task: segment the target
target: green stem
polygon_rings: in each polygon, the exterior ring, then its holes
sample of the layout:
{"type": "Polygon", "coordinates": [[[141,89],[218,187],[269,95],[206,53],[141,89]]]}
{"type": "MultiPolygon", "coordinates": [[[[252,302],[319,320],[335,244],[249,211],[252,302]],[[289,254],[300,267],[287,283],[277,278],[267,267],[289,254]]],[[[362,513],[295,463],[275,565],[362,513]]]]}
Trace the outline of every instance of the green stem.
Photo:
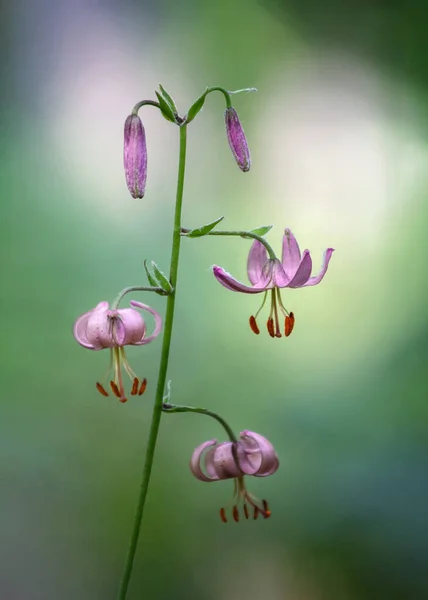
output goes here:
{"type": "Polygon", "coordinates": [[[123,297],[127,294],[134,291],[141,291],[154,292],[159,294],[166,295],[166,293],[163,289],[159,287],[145,286],[129,286],[131,287],[124,288],[118,295],[112,304],[111,308],[114,310],[117,309],[123,297]]]}
{"type": "Polygon", "coordinates": [[[157,102],[150,100],[143,100],[136,104],[133,109],[131,114],[136,115],[138,115],[138,112],[141,107],[147,105],[153,106],[161,110],[160,104],[157,102]]]}
{"type": "Polygon", "coordinates": [[[214,236],[237,236],[245,238],[251,238],[257,240],[264,245],[271,259],[274,260],[277,258],[273,249],[264,237],[249,231],[221,231],[215,230],[217,231],[211,231],[205,235],[214,236]]]}
{"type": "Polygon", "coordinates": [[[227,109],[232,107],[232,103],[231,98],[229,92],[225,89],[221,87],[217,86],[213,86],[215,87],[210,87],[206,89],[205,95],[207,95],[212,92],[215,91],[219,91],[224,94],[227,109]]]}
{"type": "Polygon", "coordinates": [[[226,421],[219,415],[207,409],[182,405],[175,405],[167,403],[163,403],[163,410],[165,413],[188,412],[192,412],[209,416],[215,419],[222,425],[226,432],[229,437],[230,441],[237,442],[237,439],[233,431],[226,421]]]}
{"type": "Polygon", "coordinates": [[[170,349],[174,314],[181,235],[181,217],[185,170],[187,131],[187,127],[184,125],[179,128],[180,134],[179,160],[176,199],[170,269],[170,282],[174,291],[168,296],[167,300],[161,358],[149,436],[146,452],[139,495],[129,547],[119,593],[118,600],[125,600],[132,572],[135,556],[148,489],[162,412],[162,407],[170,349]]]}

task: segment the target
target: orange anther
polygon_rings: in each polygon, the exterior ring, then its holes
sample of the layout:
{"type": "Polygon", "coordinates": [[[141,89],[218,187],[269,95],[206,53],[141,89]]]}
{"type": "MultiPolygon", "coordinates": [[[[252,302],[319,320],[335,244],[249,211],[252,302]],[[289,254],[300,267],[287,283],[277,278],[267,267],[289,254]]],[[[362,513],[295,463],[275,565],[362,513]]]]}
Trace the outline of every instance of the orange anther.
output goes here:
{"type": "Polygon", "coordinates": [[[227,519],[225,509],[223,508],[220,509],[220,514],[221,520],[225,523],[227,523],[227,519]]]}
{"type": "Polygon", "coordinates": [[[292,313],[291,311],[289,315],[285,317],[285,336],[288,337],[292,332],[294,327],[295,319],[293,312],[292,313]]]}
{"type": "Polygon", "coordinates": [[[96,383],[96,387],[100,394],[106,397],[110,396],[109,395],[108,393],[103,386],[103,385],[98,382],[96,383]]]}
{"type": "Polygon", "coordinates": [[[236,504],[233,508],[233,517],[235,521],[235,522],[239,522],[239,512],[237,507],[236,504]]]}
{"type": "Polygon", "coordinates": [[[138,391],[139,381],[139,380],[136,376],[133,381],[133,383],[131,391],[131,395],[136,395],[138,391]]]}
{"type": "Polygon", "coordinates": [[[147,380],[148,379],[144,378],[141,383],[138,393],[138,395],[140,395],[144,394],[145,391],[147,386],[147,380]]]}
{"type": "Polygon", "coordinates": [[[249,517],[248,508],[246,504],[244,503],[243,507],[245,518],[248,519],[249,517]]]}
{"type": "Polygon", "coordinates": [[[263,504],[264,512],[264,518],[268,518],[271,516],[271,512],[269,509],[268,504],[266,500],[262,500],[263,504]]]}
{"type": "Polygon", "coordinates": [[[122,399],[122,395],[117,385],[114,381],[110,381],[110,386],[114,394],[117,398],[122,399]]]}
{"type": "Polygon", "coordinates": [[[249,319],[249,321],[250,327],[253,332],[258,335],[260,332],[260,331],[255,318],[256,317],[252,316],[249,319]]]}
{"type": "Polygon", "coordinates": [[[269,334],[272,338],[275,337],[274,324],[274,322],[272,318],[269,318],[267,321],[267,329],[269,334]]]}

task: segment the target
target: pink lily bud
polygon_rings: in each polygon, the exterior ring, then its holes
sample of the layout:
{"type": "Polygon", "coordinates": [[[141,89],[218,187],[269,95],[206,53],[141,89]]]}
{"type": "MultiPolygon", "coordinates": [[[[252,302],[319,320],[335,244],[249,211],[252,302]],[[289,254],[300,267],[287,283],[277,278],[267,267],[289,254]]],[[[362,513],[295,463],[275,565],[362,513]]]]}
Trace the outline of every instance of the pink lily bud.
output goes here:
{"type": "Polygon", "coordinates": [[[250,171],[251,162],[250,153],[244,131],[236,111],[233,107],[228,107],[225,112],[225,119],[226,131],[229,144],[236,161],[240,169],[244,172],[250,171]]]}
{"type": "MultiPolygon", "coordinates": [[[[260,512],[266,518],[271,515],[266,500],[260,500],[248,492],[245,486],[244,479],[245,474],[260,477],[264,477],[274,474],[279,466],[278,457],[272,444],[264,437],[257,433],[246,430],[240,433],[240,439],[236,442],[227,442],[219,443],[215,440],[210,440],[198,446],[193,452],[190,463],[190,468],[194,476],[201,481],[209,482],[227,479],[235,479],[235,493],[233,499],[234,504],[232,513],[235,521],[239,520],[238,504],[242,501],[244,516],[248,519],[248,504],[253,508],[255,520],[260,512]]],[[[227,521],[225,509],[221,508],[220,515],[223,521],[227,521]]]]}
{"type": "Polygon", "coordinates": [[[132,114],[125,120],[124,133],[124,166],[127,186],[133,198],[143,198],[145,192],[147,173],[147,151],[144,127],[140,118],[136,114],[132,114]]]}

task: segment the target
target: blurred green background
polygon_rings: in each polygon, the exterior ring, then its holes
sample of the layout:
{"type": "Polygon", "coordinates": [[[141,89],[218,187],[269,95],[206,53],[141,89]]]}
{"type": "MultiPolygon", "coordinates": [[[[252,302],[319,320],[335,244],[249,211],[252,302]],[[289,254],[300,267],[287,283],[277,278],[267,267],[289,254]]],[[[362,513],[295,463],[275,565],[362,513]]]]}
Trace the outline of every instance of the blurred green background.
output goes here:
{"type": "MultiPolygon", "coordinates": [[[[259,298],[229,293],[214,280],[209,266],[218,263],[244,281],[248,241],[234,239],[183,240],[176,317],[169,373],[174,402],[206,406],[221,413],[237,431],[248,428],[268,436],[280,454],[281,468],[273,478],[248,480],[250,491],[269,500],[273,516],[268,520],[221,524],[217,510],[231,499],[232,483],[203,484],[191,477],[187,464],[194,446],[224,434],[214,421],[195,415],[164,415],[129,599],[185,600],[333,600],[424,599],[428,597],[427,363],[428,359],[427,273],[428,43],[424,1],[288,0],[193,2],[20,0],[1,4],[0,182],[1,194],[2,411],[0,421],[0,598],[6,600],[114,600],[129,538],[145,451],[161,341],[130,353],[133,367],[150,381],[146,396],[123,405],[97,394],[94,383],[103,376],[109,358],[105,352],[91,353],[78,346],[71,335],[73,320],[102,300],[112,300],[123,286],[144,284],[142,260],[149,257],[168,270],[179,131],[149,107],[142,112],[150,151],[146,198],[136,202],[127,194],[122,167],[123,121],[137,100],[152,98],[159,81],[173,94],[182,115],[208,84],[234,89],[255,85],[259,93],[236,97],[236,105],[252,149],[253,168],[243,175],[234,163],[225,139],[222,96],[214,93],[190,128],[183,225],[193,228],[225,214],[228,228],[250,228],[274,222],[268,239],[279,251],[283,227],[291,227],[302,247],[310,248],[317,269],[326,246],[337,248],[326,277],[319,287],[284,292],[283,301],[297,316],[292,337],[278,340],[251,334],[247,319],[259,306],[259,298]]],[[[135,295],[164,312],[164,298],[135,295]]]]}

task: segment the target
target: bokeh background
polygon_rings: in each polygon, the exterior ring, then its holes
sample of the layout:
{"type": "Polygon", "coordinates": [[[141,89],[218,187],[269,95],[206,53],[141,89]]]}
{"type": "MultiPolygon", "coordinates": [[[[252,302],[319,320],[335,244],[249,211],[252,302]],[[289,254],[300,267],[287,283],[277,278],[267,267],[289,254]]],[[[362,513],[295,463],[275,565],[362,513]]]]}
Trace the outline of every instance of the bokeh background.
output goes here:
{"type": "MultiPolygon", "coordinates": [[[[269,500],[273,514],[269,520],[221,524],[217,510],[231,498],[231,482],[207,485],[193,479],[187,466],[192,449],[202,441],[224,435],[215,422],[198,415],[164,415],[129,599],[265,600],[416,600],[428,597],[427,332],[428,53],[425,1],[383,0],[219,0],[215,2],[105,0],[21,0],[0,3],[1,80],[0,111],[1,258],[0,593],[1,600],[114,600],[127,548],[143,462],[160,353],[160,341],[130,353],[133,367],[150,381],[146,396],[123,405],[97,394],[94,384],[105,372],[109,356],[81,349],[70,335],[74,319],[101,300],[112,300],[123,286],[144,284],[143,258],[151,259],[168,270],[179,131],[150,107],[142,111],[150,151],[146,198],[136,202],[127,194],[122,167],[123,121],[137,100],[152,98],[159,81],[174,95],[182,115],[207,85],[258,88],[258,93],[237,96],[235,102],[252,148],[253,169],[245,175],[236,167],[225,140],[222,95],[213,93],[190,129],[183,224],[193,228],[225,214],[227,228],[248,228],[275,223],[268,240],[279,249],[284,227],[291,227],[303,248],[311,248],[316,269],[327,246],[336,248],[326,279],[318,287],[287,291],[282,298],[297,319],[292,337],[279,340],[251,334],[247,319],[258,307],[258,298],[230,293],[215,281],[209,267],[216,262],[244,280],[248,242],[239,238],[183,240],[175,325],[169,373],[173,402],[206,406],[223,414],[237,431],[248,428],[266,435],[276,446],[282,466],[274,477],[248,482],[252,492],[269,500]]],[[[164,312],[164,298],[137,295],[164,312]]]]}

